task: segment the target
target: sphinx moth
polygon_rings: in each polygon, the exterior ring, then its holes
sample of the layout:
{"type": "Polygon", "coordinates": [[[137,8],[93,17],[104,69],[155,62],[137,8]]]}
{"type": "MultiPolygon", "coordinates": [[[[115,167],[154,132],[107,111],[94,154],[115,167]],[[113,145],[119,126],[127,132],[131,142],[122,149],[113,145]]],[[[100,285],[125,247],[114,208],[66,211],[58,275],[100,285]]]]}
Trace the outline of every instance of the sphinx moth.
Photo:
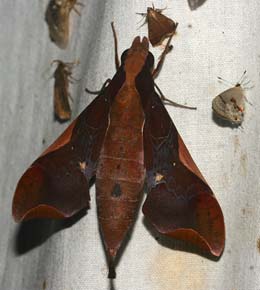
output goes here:
{"type": "MultiPolygon", "coordinates": [[[[120,66],[116,55],[117,70],[112,80],[108,80],[98,95],[72,123],[59,138],[36,159],[23,175],[18,183],[13,200],[13,217],[17,221],[39,218],[69,218],[84,208],[88,208],[90,200],[89,189],[90,180],[95,176],[97,210],[100,229],[109,265],[109,278],[115,278],[115,259],[128,231],[132,227],[145,185],[147,189],[147,196],[142,209],[145,216],[158,232],[164,235],[190,242],[216,256],[220,256],[224,248],[225,234],[223,214],[216,198],[195,164],[166,109],[161,98],[155,90],[154,78],[160,69],[165,52],[161,58],[159,64],[154,69],[154,58],[149,49],[149,43],[147,38],[136,37],[133,41],[131,47],[122,54],[120,66]]],[[[165,49],[167,54],[170,38],[165,49]]]]}

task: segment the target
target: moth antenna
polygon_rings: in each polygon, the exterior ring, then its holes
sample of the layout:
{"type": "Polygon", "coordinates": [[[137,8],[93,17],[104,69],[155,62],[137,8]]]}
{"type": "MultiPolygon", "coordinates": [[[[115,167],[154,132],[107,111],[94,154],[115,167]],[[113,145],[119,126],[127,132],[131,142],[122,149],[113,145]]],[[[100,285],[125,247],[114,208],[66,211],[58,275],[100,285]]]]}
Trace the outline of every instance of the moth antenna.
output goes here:
{"type": "Polygon", "coordinates": [[[166,8],[156,9],[155,8],[156,12],[161,13],[165,10],[167,9],[171,9],[166,6],[164,7],[166,8]]]}
{"type": "Polygon", "coordinates": [[[54,76],[54,73],[52,71],[52,64],[53,66],[52,61],[51,63],[46,65],[46,68],[45,66],[41,74],[44,80],[47,81],[51,80],[54,76]]]}
{"type": "Polygon", "coordinates": [[[244,91],[245,90],[249,90],[255,87],[255,85],[253,83],[252,85],[248,87],[244,87],[244,84],[243,86],[244,91]]]}
{"type": "Polygon", "coordinates": [[[114,38],[115,55],[115,62],[116,70],[118,70],[120,65],[118,53],[118,44],[117,37],[114,25],[114,22],[111,22],[111,25],[114,38]]]}
{"type": "Polygon", "coordinates": [[[247,81],[243,83],[243,87],[244,87],[250,83],[252,81],[250,80],[247,81]]]}
{"type": "Polygon", "coordinates": [[[217,79],[223,82],[225,82],[230,85],[234,87],[235,86],[237,85],[225,79],[223,79],[223,78],[218,76],[217,78],[219,78],[217,79]]]}
{"type": "Polygon", "coordinates": [[[58,63],[58,64],[62,63],[62,61],[57,59],[56,59],[52,61],[50,65],[52,66],[54,63],[58,63]]]}
{"type": "MultiPolygon", "coordinates": [[[[242,75],[238,83],[239,84],[241,85],[244,90],[248,90],[254,88],[254,85],[250,79],[247,80],[247,74],[246,76],[247,71],[245,70],[242,75]]],[[[250,104],[249,101],[248,103],[250,104]]]]}
{"type": "Polygon", "coordinates": [[[236,83],[241,84],[242,84],[243,81],[246,75],[247,71],[245,70],[240,78],[240,80],[236,83]]]}
{"type": "Polygon", "coordinates": [[[74,60],[76,61],[70,62],[65,62],[64,64],[71,69],[75,66],[79,65],[80,63],[79,59],[74,60]]]}
{"type": "Polygon", "coordinates": [[[242,86],[244,90],[248,90],[254,88],[254,83],[250,80],[245,81],[247,82],[242,82],[241,85],[242,86]]]}
{"type": "Polygon", "coordinates": [[[109,263],[109,269],[108,278],[111,279],[115,279],[116,277],[115,266],[113,258],[110,258],[109,263]]]}
{"type": "MultiPolygon", "coordinates": [[[[144,13],[136,12],[136,14],[142,16],[142,17],[146,17],[147,15],[147,13],[144,13]]],[[[138,21],[138,23],[139,23],[139,22],[138,21]]]]}
{"type": "MultiPolygon", "coordinates": [[[[54,60],[50,63],[50,66],[53,66],[54,63],[57,63],[58,64],[56,67],[57,70],[58,65],[64,62],[61,61],[61,60],[56,59],[54,60]]],[[[49,80],[53,78],[54,78],[54,74],[55,74],[53,71],[51,78],[50,76],[49,80]]]]}
{"type": "MultiPolygon", "coordinates": [[[[74,6],[73,5],[73,10],[74,10],[77,15],[78,13],[78,16],[81,16],[81,14],[79,10],[74,6]]],[[[82,7],[86,6],[84,4],[80,2],[77,2],[74,4],[82,7]]]]}
{"type": "Polygon", "coordinates": [[[142,19],[136,23],[138,24],[144,20],[144,22],[136,29],[139,29],[147,23],[147,13],[135,13],[142,16],[142,19]]]}
{"type": "Polygon", "coordinates": [[[252,81],[250,80],[249,80],[244,83],[244,82],[246,79],[246,75],[247,71],[245,70],[241,76],[238,82],[235,84],[226,80],[227,79],[223,79],[223,78],[218,76],[217,78],[221,81],[225,82],[230,85],[233,86],[243,86],[243,89],[246,89],[245,85],[249,84],[252,81]]]}

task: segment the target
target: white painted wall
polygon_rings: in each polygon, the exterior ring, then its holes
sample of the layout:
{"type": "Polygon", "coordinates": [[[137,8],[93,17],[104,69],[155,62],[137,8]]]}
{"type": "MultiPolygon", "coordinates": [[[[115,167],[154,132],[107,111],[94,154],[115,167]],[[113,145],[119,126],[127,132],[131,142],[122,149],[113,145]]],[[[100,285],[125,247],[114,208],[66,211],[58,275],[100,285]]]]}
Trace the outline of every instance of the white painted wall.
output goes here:
{"type": "MultiPolygon", "coordinates": [[[[188,290],[260,290],[260,254],[256,243],[260,236],[259,178],[260,164],[260,116],[259,112],[260,100],[260,2],[255,0],[209,0],[197,10],[191,12],[185,0],[161,1],[154,0],[155,7],[168,7],[165,13],[179,23],[177,36],[173,40],[174,48],[167,58],[157,83],[166,96],[178,102],[198,106],[197,112],[168,107],[171,116],[198,166],[217,196],[224,213],[227,234],[225,251],[219,261],[213,261],[189,252],[188,246],[180,246],[188,251],[175,250],[181,244],[174,242],[166,247],[158,243],[143,224],[143,217],[140,211],[134,231],[117,268],[116,290],[188,290]],[[218,82],[217,75],[236,83],[245,68],[255,87],[247,92],[247,96],[252,105],[247,104],[247,110],[243,128],[233,129],[217,125],[212,118],[211,103],[213,97],[228,87],[218,82]]],[[[1,0],[0,8],[0,164],[0,290],[41,290],[45,281],[47,290],[93,290],[110,289],[105,258],[98,230],[95,206],[94,187],[91,192],[91,208],[88,213],[72,226],[59,231],[58,223],[43,223],[33,222],[23,226],[15,224],[11,215],[11,201],[18,179],[35,158],[66,128],[66,124],[61,125],[53,120],[53,82],[50,64],[53,59],[72,61],[79,58],[81,63],[74,71],[74,76],[82,80],[71,86],[73,117],[77,116],[93,97],[85,94],[84,88],[99,89],[104,81],[114,75],[114,49],[110,22],[114,21],[118,35],[120,52],[129,47],[135,35],[147,35],[147,26],[137,29],[140,18],[135,12],[144,12],[151,1],[81,0],[86,6],[81,10],[81,18],[72,12],[73,23],[71,40],[68,49],[63,51],[50,42],[44,16],[48,0],[1,0]]],[[[157,58],[162,50],[151,49],[157,58]]]]}

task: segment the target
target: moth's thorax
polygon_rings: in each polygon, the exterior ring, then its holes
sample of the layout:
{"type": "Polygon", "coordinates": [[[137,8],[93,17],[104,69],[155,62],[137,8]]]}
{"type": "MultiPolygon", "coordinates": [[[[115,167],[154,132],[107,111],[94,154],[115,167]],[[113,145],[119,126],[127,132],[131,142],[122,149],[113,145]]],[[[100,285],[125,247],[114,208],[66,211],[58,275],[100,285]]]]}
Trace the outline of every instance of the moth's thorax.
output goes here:
{"type": "Polygon", "coordinates": [[[149,17],[156,17],[157,12],[158,13],[161,13],[161,9],[155,9],[151,7],[148,7],[147,10],[147,19],[148,21],[149,17]]]}

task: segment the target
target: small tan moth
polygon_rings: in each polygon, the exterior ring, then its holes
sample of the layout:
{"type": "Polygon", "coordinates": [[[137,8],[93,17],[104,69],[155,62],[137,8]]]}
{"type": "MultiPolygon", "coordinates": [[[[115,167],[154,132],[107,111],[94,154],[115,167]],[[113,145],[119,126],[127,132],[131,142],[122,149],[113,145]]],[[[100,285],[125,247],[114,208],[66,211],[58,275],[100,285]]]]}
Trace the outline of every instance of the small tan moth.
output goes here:
{"type": "Polygon", "coordinates": [[[72,71],[74,66],[78,64],[80,62],[75,62],[67,63],[63,62],[60,60],[54,60],[51,64],[56,63],[58,64],[56,70],[55,68],[54,77],[55,80],[54,85],[54,111],[55,117],[58,121],[63,122],[70,120],[71,116],[71,109],[69,101],[69,98],[71,98],[71,96],[69,92],[69,83],[72,83],[74,79],[75,80],[72,76],[72,71]]]}
{"type": "Polygon", "coordinates": [[[70,13],[72,9],[79,15],[80,15],[79,11],[75,7],[75,5],[79,5],[84,6],[76,0],[51,0],[47,8],[46,13],[46,21],[48,25],[49,29],[50,38],[59,48],[64,49],[68,46],[69,38],[69,19],[70,13]]]}
{"type": "MultiPolygon", "coordinates": [[[[212,102],[212,108],[214,113],[219,117],[233,124],[238,126],[242,123],[244,119],[245,107],[245,99],[246,101],[245,93],[243,88],[245,83],[241,86],[244,79],[245,79],[246,72],[245,70],[239,82],[234,86],[226,90],[220,94],[215,97],[212,102]]],[[[223,80],[220,76],[218,79],[223,80]]]]}

